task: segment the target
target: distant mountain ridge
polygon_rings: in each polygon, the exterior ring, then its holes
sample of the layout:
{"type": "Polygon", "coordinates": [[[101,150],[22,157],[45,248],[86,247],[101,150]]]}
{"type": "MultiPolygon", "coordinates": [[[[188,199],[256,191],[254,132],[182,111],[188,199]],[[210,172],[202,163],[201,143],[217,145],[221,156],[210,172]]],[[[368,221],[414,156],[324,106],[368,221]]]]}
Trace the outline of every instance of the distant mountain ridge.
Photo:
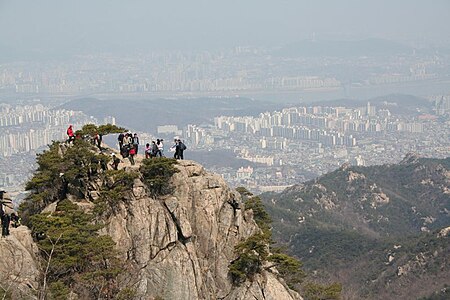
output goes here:
{"type": "Polygon", "coordinates": [[[374,299],[385,299],[427,296],[444,287],[450,275],[448,250],[450,246],[448,232],[442,229],[450,227],[450,159],[428,159],[409,154],[400,164],[365,167],[353,167],[346,165],[335,171],[303,184],[296,185],[279,194],[264,194],[266,207],[274,220],[274,236],[288,244],[290,251],[301,259],[306,267],[332,279],[341,281],[344,287],[344,294],[351,299],[365,298],[374,299]]]}

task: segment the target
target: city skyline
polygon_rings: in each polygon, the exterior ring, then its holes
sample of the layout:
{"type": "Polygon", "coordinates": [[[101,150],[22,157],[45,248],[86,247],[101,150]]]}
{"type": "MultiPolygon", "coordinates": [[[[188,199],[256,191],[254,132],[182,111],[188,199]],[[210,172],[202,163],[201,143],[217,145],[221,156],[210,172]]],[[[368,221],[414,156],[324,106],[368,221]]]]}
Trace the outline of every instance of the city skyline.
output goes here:
{"type": "MultiPolygon", "coordinates": [[[[410,108],[417,107],[394,97],[390,101],[367,102],[355,107],[337,105],[286,106],[280,110],[263,112],[256,116],[224,116],[219,114],[207,123],[190,123],[184,126],[169,120],[152,130],[142,131],[128,126],[127,122],[118,124],[138,133],[142,144],[163,136],[169,148],[172,136],[180,136],[188,146],[187,157],[202,162],[207,169],[219,174],[233,186],[245,185],[254,192],[278,191],[290,185],[319,176],[335,169],[346,163],[363,166],[368,165],[398,163],[406,154],[413,152],[425,157],[446,157],[450,154],[448,139],[449,125],[446,121],[450,113],[450,94],[423,101],[424,108],[416,112],[410,108]],[[202,157],[206,154],[215,158],[211,161],[202,157]],[[221,160],[223,154],[227,163],[221,160]]],[[[100,120],[82,112],[38,104],[18,105],[3,104],[0,108],[0,162],[3,171],[0,175],[0,186],[18,192],[34,167],[34,156],[54,140],[65,140],[65,128],[72,123],[77,130],[85,124],[115,123],[116,119],[113,115],[100,120]],[[18,158],[23,162],[19,166],[13,162],[18,158]]],[[[116,136],[107,139],[109,145],[115,147],[116,136]]]]}
{"type": "Polygon", "coordinates": [[[201,160],[202,151],[210,151],[211,156],[223,154],[236,164],[231,167],[205,162],[206,166],[234,184],[243,180],[256,190],[258,185],[280,187],[320,175],[350,161],[369,164],[398,162],[405,153],[416,150],[427,156],[450,154],[447,143],[450,94],[450,39],[447,33],[450,26],[450,1],[438,0],[432,4],[417,0],[381,1],[245,1],[174,1],[161,3],[137,0],[127,3],[114,0],[63,2],[54,0],[32,1],[0,1],[0,155],[3,167],[2,181],[17,187],[24,181],[34,166],[34,155],[52,141],[65,139],[65,128],[70,123],[78,126],[112,120],[138,133],[146,140],[159,136],[184,136],[193,155],[201,160]],[[7,159],[13,157],[22,161],[23,169],[13,165],[7,159]],[[126,113],[131,107],[136,110],[132,118],[126,113]]]}

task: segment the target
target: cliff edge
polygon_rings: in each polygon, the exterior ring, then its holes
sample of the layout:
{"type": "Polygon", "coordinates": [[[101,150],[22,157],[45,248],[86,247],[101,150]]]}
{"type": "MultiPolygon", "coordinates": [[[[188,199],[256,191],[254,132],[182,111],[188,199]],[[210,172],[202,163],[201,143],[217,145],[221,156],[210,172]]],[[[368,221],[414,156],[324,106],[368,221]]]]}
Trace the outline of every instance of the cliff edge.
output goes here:
{"type": "Polygon", "coordinates": [[[202,166],[191,161],[179,161],[175,166],[179,171],[172,176],[171,183],[174,191],[167,196],[155,197],[151,196],[140,178],[135,179],[128,201],[121,202],[115,214],[108,219],[105,231],[115,242],[123,258],[131,262],[133,266],[132,276],[137,284],[137,296],[143,299],[157,296],[168,299],[299,299],[298,295],[284,286],[273,273],[266,271],[258,275],[253,282],[248,282],[238,287],[233,286],[228,275],[228,266],[235,257],[234,248],[237,244],[260,230],[254,221],[250,210],[245,211],[239,194],[229,188],[220,176],[208,173],[202,166]]]}
{"type": "MultiPolygon", "coordinates": [[[[38,158],[38,168],[35,175],[26,188],[32,192],[21,206],[24,222],[31,227],[32,233],[25,227],[0,242],[0,265],[13,270],[21,276],[0,277],[7,286],[17,286],[17,294],[32,299],[61,296],[72,299],[87,299],[94,297],[100,299],[218,299],[302,299],[296,292],[290,289],[273,266],[267,266],[267,262],[259,262],[258,271],[254,275],[236,283],[230,274],[229,265],[237,259],[236,246],[262,231],[254,221],[252,209],[245,209],[240,194],[229,188],[220,176],[209,173],[200,165],[191,161],[176,161],[169,159],[144,160],[138,155],[135,166],[124,161],[118,170],[112,170],[110,159],[113,149],[99,150],[82,141],[78,141],[72,147],[56,142],[38,158]],[[171,168],[173,172],[166,176],[164,168],[171,168]],[[18,263],[17,256],[23,257],[22,268],[18,263]],[[51,261],[45,257],[50,252],[51,261]],[[32,236],[40,238],[33,242],[32,236]]],[[[258,252],[250,249],[251,254],[258,252]]]]}

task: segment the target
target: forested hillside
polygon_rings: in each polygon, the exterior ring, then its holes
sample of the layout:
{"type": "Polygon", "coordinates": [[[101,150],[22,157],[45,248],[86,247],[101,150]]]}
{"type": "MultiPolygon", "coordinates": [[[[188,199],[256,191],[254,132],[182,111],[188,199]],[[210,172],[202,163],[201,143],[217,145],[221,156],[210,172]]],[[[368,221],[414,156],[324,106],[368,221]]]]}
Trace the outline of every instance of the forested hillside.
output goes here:
{"type": "Polygon", "coordinates": [[[262,194],[266,206],[274,220],[274,235],[277,240],[287,244],[291,253],[297,256],[303,261],[306,268],[330,279],[340,281],[344,287],[344,295],[354,299],[361,297],[377,299],[399,297],[410,299],[429,296],[449,284],[450,272],[448,267],[450,242],[446,228],[450,226],[450,159],[425,159],[410,154],[398,165],[386,165],[367,167],[357,167],[343,166],[335,171],[303,184],[296,185],[278,194],[262,194]]]}

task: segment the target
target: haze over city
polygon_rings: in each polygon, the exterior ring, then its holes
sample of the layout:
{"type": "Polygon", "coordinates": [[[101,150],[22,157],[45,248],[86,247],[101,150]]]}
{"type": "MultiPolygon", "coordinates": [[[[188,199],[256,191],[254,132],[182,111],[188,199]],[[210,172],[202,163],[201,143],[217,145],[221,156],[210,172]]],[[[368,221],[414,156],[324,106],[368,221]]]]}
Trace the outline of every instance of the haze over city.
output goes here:
{"type": "Polygon", "coordinates": [[[128,299],[317,300],[404,299],[437,300],[450,299],[450,0],[72,0],[0,0],[0,226],[0,299],[128,299]]]}
{"type": "Polygon", "coordinates": [[[70,122],[79,127],[89,123],[116,123],[140,134],[145,142],[160,137],[182,136],[188,145],[191,156],[235,185],[245,184],[256,191],[278,189],[330,171],[346,162],[367,165],[398,162],[408,152],[418,152],[423,155],[443,157],[448,154],[448,124],[450,85],[450,2],[443,0],[432,1],[290,1],[105,1],[4,1],[0,2],[0,153],[3,157],[1,185],[19,191],[34,166],[34,155],[52,141],[65,138],[65,128],[70,122]],[[24,162],[18,167],[8,157],[16,157],[24,162]],[[228,157],[229,167],[219,157],[228,157]],[[404,132],[412,133],[404,141],[404,132]]]}
{"type": "Polygon", "coordinates": [[[418,47],[439,46],[449,46],[450,3],[444,0],[428,1],[415,0],[379,1],[360,1],[354,0],[332,1],[253,1],[143,1],[139,0],[129,1],[106,0],[90,1],[85,0],[71,1],[44,0],[40,1],[15,1],[1,0],[0,5],[0,53],[4,54],[21,53],[25,55],[35,51],[48,58],[52,55],[77,54],[101,51],[108,52],[131,52],[141,50],[184,50],[195,49],[206,50],[243,45],[277,47],[307,39],[357,39],[380,38],[404,42],[418,47]]]}

